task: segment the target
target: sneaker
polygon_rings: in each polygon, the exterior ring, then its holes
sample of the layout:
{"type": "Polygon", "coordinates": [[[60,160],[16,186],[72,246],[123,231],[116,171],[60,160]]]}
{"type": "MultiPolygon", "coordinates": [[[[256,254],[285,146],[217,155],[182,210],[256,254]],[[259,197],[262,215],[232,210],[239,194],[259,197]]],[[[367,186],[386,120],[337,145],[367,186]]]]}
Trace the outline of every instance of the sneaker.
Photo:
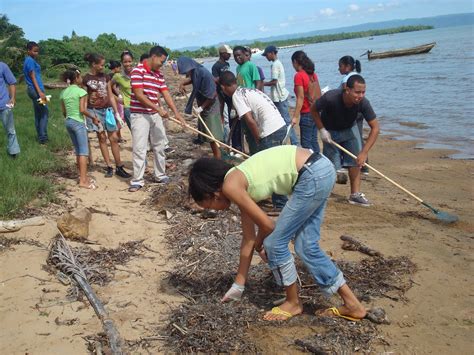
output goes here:
{"type": "Polygon", "coordinates": [[[170,182],[170,178],[167,175],[163,175],[159,177],[155,177],[155,181],[158,183],[166,184],[170,182]]]}
{"type": "Polygon", "coordinates": [[[369,168],[367,166],[363,166],[361,169],[361,172],[362,174],[367,176],[368,174],[369,176],[369,168]]]}
{"type": "Polygon", "coordinates": [[[165,151],[166,154],[170,154],[175,152],[175,149],[174,149],[170,147],[166,147],[164,151],[165,151]]]}
{"type": "Polygon", "coordinates": [[[106,169],[105,177],[107,178],[111,178],[113,175],[113,168],[109,166],[106,169]]]}
{"type": "Polygon", "coordinates": [[[351,194],[348,200],[349,203],[351,204],[358,205],[362,206],[367,207],[371,205],[369,201],[365,196],[363,193],[358,192],[358,193],[351,194]]]}
{"type": "Polygon", "coordinates": [[[128,179],[129,178],[131,178],[131,175],[125,171],[123,166],[118,166],[120,167],[117,167],[115,172],[117,176],[128,179]]]}

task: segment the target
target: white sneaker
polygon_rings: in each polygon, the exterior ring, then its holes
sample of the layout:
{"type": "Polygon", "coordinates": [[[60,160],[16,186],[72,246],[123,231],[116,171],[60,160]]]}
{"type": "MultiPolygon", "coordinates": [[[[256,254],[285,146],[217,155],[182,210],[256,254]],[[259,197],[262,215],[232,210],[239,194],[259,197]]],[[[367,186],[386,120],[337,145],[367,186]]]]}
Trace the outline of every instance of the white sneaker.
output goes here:
{"type": "Polygon", "coordinates": [[[359,192],[357,193],[351,194],[348,200],[349,203],[352,204],[367,207],[371,205],[369,201],[365,196],[363,193],[359,192]]]}

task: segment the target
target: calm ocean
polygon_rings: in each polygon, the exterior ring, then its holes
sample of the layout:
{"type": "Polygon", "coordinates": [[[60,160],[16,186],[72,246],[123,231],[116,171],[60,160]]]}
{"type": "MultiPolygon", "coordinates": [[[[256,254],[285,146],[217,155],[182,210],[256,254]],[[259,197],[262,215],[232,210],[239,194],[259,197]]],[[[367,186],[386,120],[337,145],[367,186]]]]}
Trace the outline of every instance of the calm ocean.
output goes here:
{"type": "MultiPolygon", "coordinates": [[[[291,64],[291,56],[294,51],[302,49],[312,58],[316,65],[316,71],[322,88],[326,86],[333,88],[338,87],[342,78],[338,71],[338,59],[345,55],[351,55],[361,61],[363,75],[367,83],[366,97],[370,100],[375,111],[380,120],[383,134],[397,134],[398,138],[406,140],[420,140],[419,146],[427,148],[448,148],[458,150],[451,157],[461,159],[474,159],[474,26],[470,26],[453,27],[375,37],[371,40],[364,38],[307,45],[299,48],[284,49],[279,52],[279,57],[286,69],[287,88],[292,94],[294,70],[291,64]],[[368,61],[366,56],[359,58],[368,48],[376,52],[420,45],[431,42],[438,43],[428,54],[368,61]]],[[[256,64],[262,67],[266,76],[270,76],[270,63],[260,55],[255,55],[251,58],[256,64]]],[[[232,70],[235,70],[235,61],[231,59],[232,70]]],[[[205,62],[205,66],[210,68],[213,62],[205,62]]],[[[294,106],[294,95],[291,99],[294,106]]]]}

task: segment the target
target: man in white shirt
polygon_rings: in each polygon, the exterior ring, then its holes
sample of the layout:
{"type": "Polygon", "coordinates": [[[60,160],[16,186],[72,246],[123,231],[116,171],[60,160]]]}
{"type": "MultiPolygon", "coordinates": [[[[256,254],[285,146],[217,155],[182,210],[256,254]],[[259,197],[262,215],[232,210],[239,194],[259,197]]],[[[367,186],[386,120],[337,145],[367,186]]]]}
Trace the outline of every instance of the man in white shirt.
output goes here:
{"type": "MultiPolygon", "coordinates": [[[[286,135],[287,126],[284,120],[277,108],[269,97],[261,91],[256,89],[238,87],[235,75],[229,71],[222,73],[219,79],[219,83],[225,95],[232,98],[233,106],[237,113],[239,118],[245,120],[248,127],[257,144],[257,151],[250,151],[251,155],[263,150],[273,147],[281,145],[286,135]]],[[[283,208],[287,200],[286,196],[273,194],[272,199],[275,210],[283,208]]]]}
{"type": "MultiPolygon", "coordinates": [[[[291,120],[288,108],[288,99],[289,93],[285,86],[286,83],[284,67],[277,55],[278,50],[275,46],[271,45],[266,47],[262,55],[266,57],[271,63],[271,80],[267,82],[264,82],[264,86],[270,86],[270,97],[284,119],[287,126],[291,125],[291,120]]],[[[293,126],[290,131],[290,142],[294,145],[300,144],[293,126]]]]}

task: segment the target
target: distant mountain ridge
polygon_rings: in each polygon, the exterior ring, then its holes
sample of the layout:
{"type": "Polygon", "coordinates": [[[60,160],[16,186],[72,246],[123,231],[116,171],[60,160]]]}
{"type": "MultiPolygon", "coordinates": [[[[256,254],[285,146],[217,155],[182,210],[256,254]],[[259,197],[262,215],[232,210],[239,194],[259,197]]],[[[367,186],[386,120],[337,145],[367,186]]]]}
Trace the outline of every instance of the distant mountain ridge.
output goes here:
{"type": "MultiPolygon", "coordinates": [[[[268,42],[279,40],[291,39],[321,35],[345,32],[354,32],[398,27],[402,26],[423,25],[433,26],[436,28],[460,26],[468,25],[474,23],[474,13],[462,13],[460,14],[453,14],[430,17],[401,19],[387,21],[367,23],[356,25],[323,30],[319,30],[289,34],[251,39],[234,40],[225,42],[227,44],[232,45],[246,43],[251,43],[255,41],[268,42]]],[[[195,50],[201,48],[197,46],[190,47],[182,48],[179,50],[195,50]]],[[[214,45],[218,46],[219,44],[214,45]]]]}

